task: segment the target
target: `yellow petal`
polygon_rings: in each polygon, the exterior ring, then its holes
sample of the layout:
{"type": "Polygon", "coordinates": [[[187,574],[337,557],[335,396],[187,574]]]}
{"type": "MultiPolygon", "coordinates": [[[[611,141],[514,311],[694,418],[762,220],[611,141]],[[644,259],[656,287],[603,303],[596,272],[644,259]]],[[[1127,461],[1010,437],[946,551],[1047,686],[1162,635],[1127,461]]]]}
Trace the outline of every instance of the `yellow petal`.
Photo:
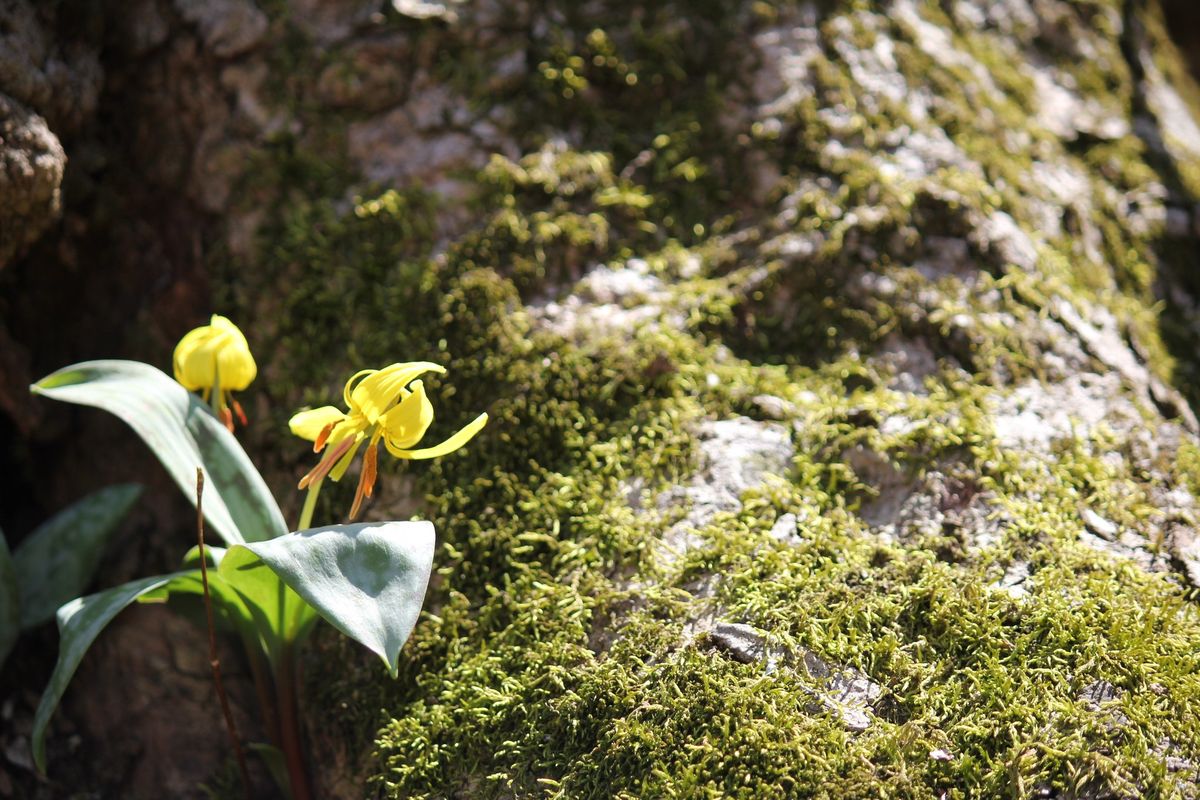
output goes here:
{"type": "Polygon", "coordinates": [[[466,444],[487,422],[488,416],[485,411],[469,424],[443,442],[433,447],[415,450],[406,450],[395,448],[385,439],[385,445],[390,453],[397,458],[408,459],[427,459],[441,456],[454,451],[466,444]]]}
{"type": "Polygon", "coordinates": [[[222,333],[217,351],[218,379],[222,390],[239,391],[246,389],[256,376],[257,368],[244,335],[239,329],[225,318],[214,315],[212,325],[222,333]]]}
{"type": "Polygon", "coordinates": [[[401,396],[401,390],[418,377],[426,372],[444,373],[445,369],[437,364],[429,362],[406,362],[393,364],[366,376],[351,390],[349,382],[347,386],[351,410],[362,413],[370,424],[374,424],[390,409],[401,396]]]}
{"type": "Polygon", "coordinates": [[[223,390],[241,390],[246,388],[256,375],[256,366],[245,338],[241,331],[228,319],[219,315],[212,315],[210,324],[193,329],[182,338],[173,353],[173,367],[176,380],[189,390],[207,389],[217,385],[223,390]]]}
{"type": "Polygon", "coordinates": [[[357,372],[349,379],[345,385],[343,392],[344,402],[348,409],[353,408],[351,398],[351,393],[355,384],[359,379],[376,373],[379,370],[371,369],[365,369],[357,372]]]}
{"type": "Polygon", "coordinates": [[[215,365],[211,358],[201,352],[211,340],[213,334],[208,326],[202,326],[187,333],[179,342],[174,352],[173,359],[175,379],[188,390],[192,391],[211,386],[215,376],[214,371],[215,365]]]}
{"type": "Polygon", "coordinates": [[[423,383],[418,380],[413,382],[411,392],[379,420],[384,429],[385,443],[392,449],[399,450],[410,447],[420,441],[434,418],[434,410],[426,395],[423,383]]]}
{"type": "Polygon", "coordinates": [[[319,408],[303,411],[294,415],[289,422],[289,428],[294,435],[309,441],[315,441],[325,427],[332,423],[338,423],[346,419],[346,415],[333,406],[325,406],[319,408]]]}

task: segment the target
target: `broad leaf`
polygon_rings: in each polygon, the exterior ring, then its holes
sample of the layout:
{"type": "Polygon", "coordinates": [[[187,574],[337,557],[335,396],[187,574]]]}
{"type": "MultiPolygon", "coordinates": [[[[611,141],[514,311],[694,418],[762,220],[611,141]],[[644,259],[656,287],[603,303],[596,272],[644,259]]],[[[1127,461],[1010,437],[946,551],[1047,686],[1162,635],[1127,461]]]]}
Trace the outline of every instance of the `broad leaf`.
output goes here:
{"type": "Polygon", "coordinates": [[[141,579],[88,596],[75,599],[58,609],[57,620],[60,636],[58,660],[35,714],[31,742],[34,760],[39,772],[45,773],[45,733],[51,717],[87,650],[108,623],[121,611],[140,597],[176,581],[187,581],[193,573],[176,573],[141,579]]]}
{"type": "MultiPolygon", "coordinates": [[[[254,620],[239,594],[220,577],[215,568],[210,567],[208,571],[209,593],[213,603],[215,616],[219,625],[223,621],[240,633],[254,633],[254,620]]],[[[196,601],[195,609],[203,616],[203,580],[199,568],[188,572],[179,574],[167,584],[146,592],[137,598],[138,603],[155,604],[185,598],[196,601]]],[[[201,615],[197,620],[202,626],[207,624],[201,615]]],[[[187,611],[179,605],[177,601],[175,611],[187,611]]]]}
{"type": "Polygon", "coordinates": [[[119,524],[141,493],[142,487],[134,483],[105,488],[82,499],[42,524],[16,548],[13,554],[13,562],[20,577],[20,624],[23,630],[39,625],[53,618],[57,608],[83,593],[91,581],[107,543],[119,524]]]}
{"type": "Polygon", "coordinates": [[[281,513],[268,488],[233,435],[217,420],[200,400],[162,372],[138,361],[102,360],[76,364],[53,373],[31,387],[34,392],[58,400],[101,408],[123,419],[147,443],[189,499],[195,501],[195,469],[202,466],[205,473],[204,512],[211,527],[229,544],[267,539],[287,532],[281,513]]]}
{"type": "Polygon", "coordinates": [[[231,548],[222,563],[222,570],[237,553],[253,552],[333,626],[381,656],[393,678],[397,673],[399,652],[415,625],[424,600],[432,565],[435,538],[433,526],[427,522],[386,522],[331,526],[292,533],[275,539],[231,548]]]}
{"type": "Polygon", "coordinates": [[[289,646],[299,641],[317,620],[314,609],[253,553],[241,547],[229,548],[221,559],[217,571],[221,579],[240,596],[244,606],[254,622],[253,628],[268,659],[273,666],[278,667],[286,656],[285,651],[289,646]]]}
{"type": "Polygon", "coordinates": [[[20,630],[19,591],[17,584],[16,575],[6,540],[1,530],[0,532],[0,666],[2,666],[15,643],[20,630]]]}

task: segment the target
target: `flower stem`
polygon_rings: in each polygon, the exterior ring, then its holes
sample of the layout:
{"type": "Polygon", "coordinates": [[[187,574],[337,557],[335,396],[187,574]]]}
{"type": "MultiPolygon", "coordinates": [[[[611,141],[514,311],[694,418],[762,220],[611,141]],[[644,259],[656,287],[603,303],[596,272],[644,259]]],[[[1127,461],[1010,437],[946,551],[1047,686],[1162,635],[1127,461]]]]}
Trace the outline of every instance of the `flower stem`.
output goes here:
{"type": "Polygon", "coordinates": [[[310,527],[313,514],[322,483],[323,483],[323,477],[311,483],[308,487],[308,493],[303,507],[298,525],[297,530],[304,530],[310,527]]]}
{"type": "Polygon", "coordinates": [[[202,502],[204,479],[202,469],[196,468],[196,489],[197,533],[204,602],[207,620],[210,662],[216,690],[227,728],[235,753],[242,779],[244,791],[248,800],[253,796],[246,759],[236,728],[221,676],[220,661],[217,654],[214,617],[207,573],[207,561],[203,531],[203,517],[202,502]]]}
{"type": "Polygon", "coordinates": [[[283,648],[277,669],[276,682],[282,750],[284,755],[290,782],[291,800],[313,800],[307,772],[300,730],[297,697],[296,662],[296,652],[290,645],[283,648]]]}
{"type": "Polygon", "coordinates": [[[268,742],[278,747],[281,739],[275,696],[269,668],[265,657],[261,648],[256,640],[243,633],[243,645],[250,667],[268,742]]]}

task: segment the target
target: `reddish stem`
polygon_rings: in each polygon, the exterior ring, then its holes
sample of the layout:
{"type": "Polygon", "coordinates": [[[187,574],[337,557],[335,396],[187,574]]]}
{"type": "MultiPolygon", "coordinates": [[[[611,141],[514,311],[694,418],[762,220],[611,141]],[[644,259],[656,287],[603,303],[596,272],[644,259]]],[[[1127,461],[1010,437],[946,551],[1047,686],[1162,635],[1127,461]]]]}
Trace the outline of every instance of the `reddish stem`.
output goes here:
{"type": "Polygon", "coordinates": [[[276,680],[281,740],[281,744],[290,779],[292,800],[312,800],[312,795],[306,765],[300,729],[297,698],[296,663],[296,653],[290,645],[282,649],[276,680]]]}
{"type": "Polygon", "coordinates": [[[243,644],[250,668],[268,741],[278,747],[280,740],[279,723],[270,673],[261,650],[256,642],[248,636],[243,635],[243,644]]]}

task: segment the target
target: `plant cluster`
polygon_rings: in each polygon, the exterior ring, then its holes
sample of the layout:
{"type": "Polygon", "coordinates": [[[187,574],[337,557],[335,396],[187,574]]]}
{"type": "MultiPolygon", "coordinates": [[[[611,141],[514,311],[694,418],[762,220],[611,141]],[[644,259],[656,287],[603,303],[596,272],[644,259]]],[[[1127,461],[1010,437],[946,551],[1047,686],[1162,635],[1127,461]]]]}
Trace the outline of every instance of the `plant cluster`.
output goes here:
{"type": "Polygon", "coordinates": [[[114,487],[68,510],[23,542],[10,562],[6,546],[0,554],[0,656],[5,654],[17,630],[43,622],[56,610],[61,645],[58,660],[35,716],[31,747],[37,768],[46,770],[45,736],[50,719],[83,657],[105,626],[129,604],[203,598],[208,611],[212,663],[227,722],[236,740],[220,681],[212,630],[229,631],[241,641],[253,676],[268,742],[253,745],[288,796],[300,800],[312,797],[300,734],[297,695],[297,652],[320,618],[377,654],[395,677],[398,655],[417,621],[433,565],[434,526],[426,521],[353,522],[373,490],[380,442],[397,459],[428,459],[459,449],[487,423],[486,413],[437,446],[415,449],[435,416],[419,375],[445,369],[430,362],[400,363],[356,373],[345,386],[346,413],[330,406],[300,412],[291,419],[291,430],[326,454],[299,483],[309,493],[297,530],[290,533],[277,503],[233,434],[235,418],[244,426],[247,417],[232,393],[246,389],[258,372],[244,335],[230,320],[215,314],[209,324],[189,332],[175,349],[174,380],[148,364],[116,360],[90,361],[63,368],[35,384],[31,390],[47,398],[104,409],[124,420],[143,439],[198,510],[198,544],[185,554],[180,571],[135,580],[88,596],[74,597],[89,581],[105,539],[141,491],[136,487],[114,487]],[[315,499],[325,478],[338,481],[365,447],[357,493],[348,523],[311,528],[315,499]],[[204,524],[221,539],[221,546],[204,545],[204,524]]]}

